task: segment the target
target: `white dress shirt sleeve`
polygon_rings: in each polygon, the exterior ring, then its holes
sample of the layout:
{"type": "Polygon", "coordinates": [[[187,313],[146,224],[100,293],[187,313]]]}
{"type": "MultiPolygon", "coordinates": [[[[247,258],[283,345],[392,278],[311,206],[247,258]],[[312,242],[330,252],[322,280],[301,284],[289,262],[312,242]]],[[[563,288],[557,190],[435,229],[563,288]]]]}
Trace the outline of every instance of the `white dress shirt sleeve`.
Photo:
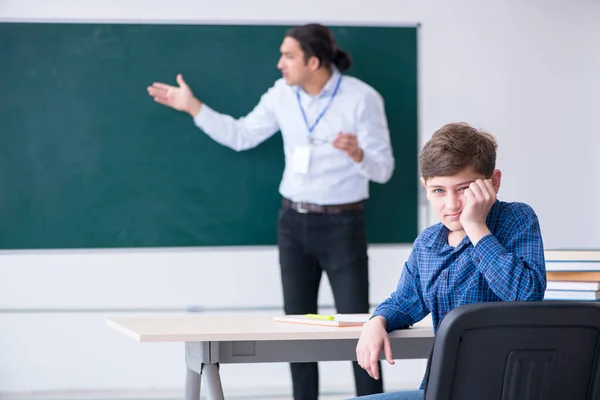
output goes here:
{"type": "Polygon", "coordinates": [[[254,147],[266,140],[278,131],[279,127],[275,116],[274,107],[281,92],[278,82],[262,95],[260,101],[251,112],[244,117],[236,119],[228,115],[219,113],[204,104],[202,106],[199,113],[194,118],[194,123],[198,127],[214,140],[219,143],[238,151],[246,150],[254,147]]]}
{"type": "Polygon", "coordinates": [[[356,164],[362,174],[374,182],[385,183],[391,178],[395,165],[390,139],[389,130],[385,113],[383,100],[377,92],[373,91],[367,93],[362,102],[358,104],[357,132],[356,132],[359,145],[363,151],[363,160],[356,164]]]}

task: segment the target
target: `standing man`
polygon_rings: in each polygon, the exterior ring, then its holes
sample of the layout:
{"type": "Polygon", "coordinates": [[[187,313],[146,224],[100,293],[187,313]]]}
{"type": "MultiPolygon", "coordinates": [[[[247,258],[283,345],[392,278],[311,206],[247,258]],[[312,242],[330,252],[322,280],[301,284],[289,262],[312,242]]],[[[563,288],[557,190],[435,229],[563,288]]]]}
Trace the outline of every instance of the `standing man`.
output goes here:
{"type": "MultiPolygon", "coordinates": [[[[278,218],[278,243],[285,314],[317,313],[318,291],[323,270],[327,273],[338,313],[367,313],[369,309],[369,293],[367,243],[364,224],[364,200],[368,198],[369,180],[385,184],[393,174],[394,164],[383,100],[373,88],[356,78],[341,74],[351,66],[350,55],[338,48],[330,30],[322,25],[310,24],[289,29],[280,47],[281,57],[277,65],[283,76],[263,95],[255,108],[246,116],[237,120],[210,108],[195,97],[181,75],[177,76],[178,87],[156,82],[147,90],[156,102],[190,114],[198,127],[216,141],[237,151],[253,148],[280,130],[284,141],[285,167],[279,190],[283,198],[278,218]]],[[[319,388],[317,363],[291,363],[294,400],[317,400],[319,388]]],[[[383,392],[383,381],[373,379],[353,362],[357,396],[383,392]]]]}

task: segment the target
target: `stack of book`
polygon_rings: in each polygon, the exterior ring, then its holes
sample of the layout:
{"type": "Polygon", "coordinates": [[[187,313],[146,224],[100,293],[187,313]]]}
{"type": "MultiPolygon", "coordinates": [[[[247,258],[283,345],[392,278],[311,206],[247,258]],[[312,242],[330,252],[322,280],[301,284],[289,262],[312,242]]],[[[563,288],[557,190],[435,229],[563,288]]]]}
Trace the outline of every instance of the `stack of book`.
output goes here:
{"type": "Polygon", "coordinates": [[[545,255],[547,278],[547,288],[545,293],[544,300],[600,301],[600,250],[546,250],[545,255]]]}

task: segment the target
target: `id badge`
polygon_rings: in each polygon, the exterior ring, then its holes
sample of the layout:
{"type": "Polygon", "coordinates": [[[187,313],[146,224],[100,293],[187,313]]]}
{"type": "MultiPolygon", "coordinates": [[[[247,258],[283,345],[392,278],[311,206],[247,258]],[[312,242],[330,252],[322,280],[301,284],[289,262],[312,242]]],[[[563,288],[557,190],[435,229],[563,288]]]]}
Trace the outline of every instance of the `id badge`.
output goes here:
{"type": "Polygon", "coordinates": [[[298,146],[294,148],[293,155],[293,171],[297,173],[303,174],[307,174],[309,172],[310,160],[310,153],[311,149],[310,146],[305,145],[303,146],[298,146]]]}

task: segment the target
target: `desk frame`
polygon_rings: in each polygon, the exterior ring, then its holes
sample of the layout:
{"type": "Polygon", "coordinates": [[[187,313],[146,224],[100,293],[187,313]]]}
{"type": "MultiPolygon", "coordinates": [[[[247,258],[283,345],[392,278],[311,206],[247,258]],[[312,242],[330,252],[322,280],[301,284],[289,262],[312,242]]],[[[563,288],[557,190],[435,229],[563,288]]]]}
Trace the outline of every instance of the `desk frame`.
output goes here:
{"type": "MultiPolygon", "coordinates": [[[[229,341],[185,342],[186,379],[185,392],[185,400],[199,400],[200,396],[202,376],[204,378],[204,386],[209,400],[224,400],[224,396],[219,371],[219,364],[242,363],[340,361],[356,360],[356,347],[358,339],[317,339],[313,340],[293,340],[229,341]]],[[[395,359],[422,359],[428,357],[433,341],[433,337],[405,337],[401,335],[390,335],[393,354],[395,359]]]]}

